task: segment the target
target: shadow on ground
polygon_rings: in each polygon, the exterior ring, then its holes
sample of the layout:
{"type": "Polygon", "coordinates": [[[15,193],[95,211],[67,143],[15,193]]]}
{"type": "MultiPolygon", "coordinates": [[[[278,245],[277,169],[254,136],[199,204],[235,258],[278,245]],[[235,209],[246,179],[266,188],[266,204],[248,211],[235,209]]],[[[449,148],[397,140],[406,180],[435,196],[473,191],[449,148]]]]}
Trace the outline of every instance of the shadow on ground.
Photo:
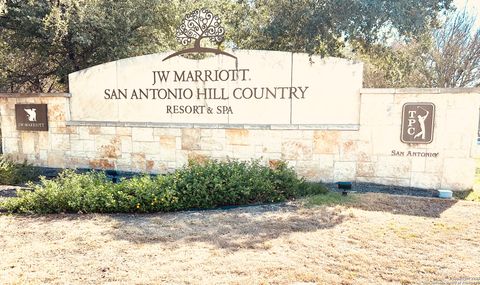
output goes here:
{"type": "Polygon", "coordinates": [[[370,211],[388,212],[394,214],[426,217],[433,218],[440,218],[441,214],[456,204],[459,200],[448,199],[413,197],[409,196],[387,195],[372,193],[365,194],[359,194],[355,196],[358,198],[346,205],[350,207],[370,211]]]}
{"type": "Polygon", "coordinates": [[[110,233],[114,238],[135,243],[171,243],[173,247],[179,242],[196,243],[194,242],[208,243],[220,248],[234,250],[244,248],[269,248],[268,241],[293,233],[304,232],[310,232],[333,227],[341,223],[348,217],[341,214],[339,210],[328,208],[309,210],[295,207],[281,206],[259,206],[229,210],[221,210],[148,215],[111,215],[116,223],[110,233]]]}

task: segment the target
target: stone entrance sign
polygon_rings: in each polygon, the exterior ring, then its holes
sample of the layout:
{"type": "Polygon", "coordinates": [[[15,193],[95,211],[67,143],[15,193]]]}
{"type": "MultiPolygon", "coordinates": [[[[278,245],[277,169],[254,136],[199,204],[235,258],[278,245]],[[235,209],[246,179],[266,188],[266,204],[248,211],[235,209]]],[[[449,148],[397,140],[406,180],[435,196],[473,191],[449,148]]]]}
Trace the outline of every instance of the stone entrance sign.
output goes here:
{"type": "Polygon", "coordinates": [[[15,104],[15,110],[16,124],[17,130],[30,131],[48,131],[48,113],[46,104],[15,104]]]}
{"type": "Polygon", "coordinates": [[[235,57],[218,55],[199,60],[189,59],[179,56],[163,61],[170,53],[155,54],[121,60],[108,63],[70,74],[69,79],[70,92],[72,96],[71,112],[73,121],[148,122],[153,123],[176,124],[186,123],[230,125],[241,124],[264,125],[332,125],[359,124],[359,94],[362,82],[362,64],[334,58],[324,59],[303,54],[269,51],[238,51],[230,53],[235,57]]]}
{"type": "Polygon", "coordinates": [[[401,141],[405,143],[418,144],[430,144],[433,140],[433,135],[435,116],[435,105],[431,103],[406,103],[403,107],[402,118],[401,137],[401,141]]]}

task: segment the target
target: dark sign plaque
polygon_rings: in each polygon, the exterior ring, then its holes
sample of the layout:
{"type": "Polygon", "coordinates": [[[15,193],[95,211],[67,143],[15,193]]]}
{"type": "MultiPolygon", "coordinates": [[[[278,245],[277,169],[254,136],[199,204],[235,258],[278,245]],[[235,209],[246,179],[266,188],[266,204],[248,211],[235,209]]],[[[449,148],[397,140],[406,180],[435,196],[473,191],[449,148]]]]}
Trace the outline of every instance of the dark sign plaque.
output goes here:
{"type": "Polygon", "coordinates": [[[15,104],[15,110],[16,122],[17,130],[32,131],[48,131],[48,113],[46,104],[15,104]]]}
{"type": "Polygon", "coordinates": [[[432,103],[406,103],[403,107],[402,116],[401,139],[402,143],[417,144],[428,144],[432,142],[433,138],[435,114],[435,105],[432,103]]]}

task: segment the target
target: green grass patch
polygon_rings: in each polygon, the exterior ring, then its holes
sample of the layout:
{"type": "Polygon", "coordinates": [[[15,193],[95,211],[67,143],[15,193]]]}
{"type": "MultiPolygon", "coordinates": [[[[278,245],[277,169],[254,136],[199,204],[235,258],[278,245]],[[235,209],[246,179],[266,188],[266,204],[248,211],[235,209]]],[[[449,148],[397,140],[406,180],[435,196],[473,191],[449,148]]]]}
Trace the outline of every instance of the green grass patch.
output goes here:
{"type": "Polygon", "coordinates": [[[340,193],[334,192],[329,192],[329,193],[311,196],[304,198],[305,204],[307,206],[320,206],[327,205],[325,206],[340,205],[344,204],[355,201],[355,196],[350,194],[346,196],[344,196],[340,193]]]}
{"type": "Polygon", "coordinates": [[[212,161],[197,163],[193,162],[171,174],[154,176],[147,175],[122,180],[116,184],[112,183],[103,172],[94,172],[79,174],[71,170],[66,170],[53,180],[42,178],[39,184],[29,184],[33,191],[26,190],[18,192],[18,197],[6,199],[0,206],[10,212],[39,214],[54,213],[100,213],[133,212],[141,213],[195,209],[206,209],[224,206],[246,205],[279,202],[308,195],[326,193],[327,189],[319,183],[306,182],[297,176],[293,169],[284,162],[279,163],[274,167],[269,167],[262,165],[257,161],[244,162],[238,161],[212,161]]]}

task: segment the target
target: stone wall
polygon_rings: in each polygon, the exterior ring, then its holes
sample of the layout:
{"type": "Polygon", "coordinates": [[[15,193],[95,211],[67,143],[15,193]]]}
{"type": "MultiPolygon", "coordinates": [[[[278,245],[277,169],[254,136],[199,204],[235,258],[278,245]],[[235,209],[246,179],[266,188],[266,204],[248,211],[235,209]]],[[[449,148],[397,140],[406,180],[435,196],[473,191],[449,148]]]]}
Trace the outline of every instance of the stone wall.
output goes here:
{"type": "Polygon", "coordinates": [[[439,188],[464,189],[473,187],[475,172],[475,159],[480,156],[477,144],[477,134],[479,119],[480,89],[400,89],[365,89],[361,91],[360,125],[325,125],[311,129],[307,126],[278,127],[271,125],[260,126],[235,125],[235,128],[225,128],[219,125],[209,128],[192,124],[176,125],[159,125],[137,122],[96,122],[74,121],[70,120],[70,94],[40,94],[34,95],[0,94],[0,114],[3,152],[20,161],[26,160],[38,166],[113,169],[128,171],[163,173],[182,166],[190,159],[213,158],[259,159],[267,163],[282,159],[295,167],[299,174],[310,180],[332,182],[345,180],[427,188],[439,188]],[[425,145],[411,145],[400,142],[400,130],[402,106],[407,102],[433,102],[436,106],[436,118],[433,143],[425,145]],[[14,107],[16,103],[48,103],[49,132],[28,132],[16,130],[14,107]],[[411,151],[417,153],[438,153],[438,157],[404,156],[392,155],[392,151],[407,153],[411,151]]]}

